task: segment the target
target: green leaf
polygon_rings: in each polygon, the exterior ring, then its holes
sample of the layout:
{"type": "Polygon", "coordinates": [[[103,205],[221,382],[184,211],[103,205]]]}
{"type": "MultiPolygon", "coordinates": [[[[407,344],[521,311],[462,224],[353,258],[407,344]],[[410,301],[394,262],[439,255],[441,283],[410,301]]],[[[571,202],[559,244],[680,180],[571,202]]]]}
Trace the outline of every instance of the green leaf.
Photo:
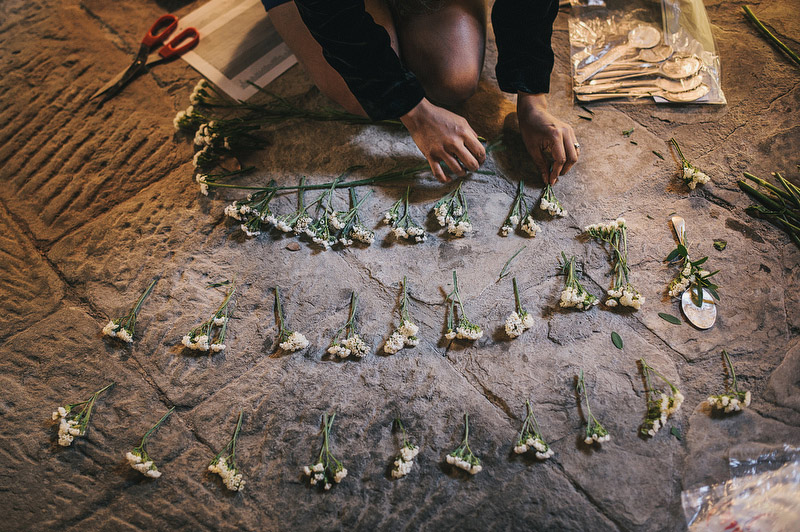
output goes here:
{"type": "Polygon", "coordinates": [[[727,244],[727,241],[723,240],[715,240],[713,244],[714,248],[718,250],[718,251],[722,251],[726,248],[727,244]]]}
{"type": "Polygon", "coordinates": [[[679,325],[682,323],[680,319],[670,314],[660,312],[658,315],[660,317],[664,320],[675,325],[679,325]]]}
{"type": "Polygon", "coordinates": [[[699,266],[706,262],[708,259],[708,257],[707,256],[692,262],[693,265],[695,266],[699,266]]]}
{"type": "Polygon", "coordinates": [[[672,427],[670,430],[670,434],[671,434],[675,437],[680,441],[682,440],[682,437],[680,432],[678,428],[676,427],[672,427]]]}
{"type": "Polygon", "coordinates": [[[659,159],[664,160],[665,160],[664,156],[657,151],[653,150],[652,153],[656,155],[659,159]]]}
{"type": "Polygon", "coordinates": [[[720,300],[720,298],[716,290],[716,286],[714,285],[710,285],[712,286],[707,286],[706,288],[716,300],[720,300]]]}
{"type": "Polygon", "coordinates": [[[611,338],[613,343],[618,349],[622,350],[623,348],[623,343],[622,339],[618,333],[614,332],[611,333],[611,338]]]}
{"type": "Polygon", "coordinates": [[[633,126],[632,128],[623,131],[622,134],[626,137],[630,137],[634,130],[633,126]]]}

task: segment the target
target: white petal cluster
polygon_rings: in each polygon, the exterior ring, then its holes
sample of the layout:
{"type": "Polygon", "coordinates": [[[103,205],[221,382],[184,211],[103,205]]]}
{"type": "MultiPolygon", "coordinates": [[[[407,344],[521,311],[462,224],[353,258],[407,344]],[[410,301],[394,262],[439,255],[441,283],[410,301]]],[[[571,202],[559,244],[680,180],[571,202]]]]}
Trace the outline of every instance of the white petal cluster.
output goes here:
{"type": "Polygon", "coordinates": [[[461,221],[457,223],[451,220],[447,227],[447,232],[457,237],[461,237],[468,233],[469,233],[473,230],[471,223],[467,221],[461,221]]]}
{"type": "Polygon", "coordinates": [[[407,443],[402,448],[399,456],[397,456],[394,462],[394,466],[391,473],[392,477],[398,479],[407,475],[411,470],[413,466],[413,461],[419,452],[419,447],[409,443],[407,443]]]}
{"type": "Polygon", "coordinates": [[[610,298],[605,301],[606,306],[613,307],[617,306],[617,305],[630,307],[639,310],[644,303],[646,298],[638,292],[638,291],[632,284],[627,284],[627,285],[616,290],[612,289],[608,290],[607,293],[610,298]]]}
{"type": "Polygon", "coordinates": [[[421,227],[413,226],[409,226],[406,232],[406,237],[411,238],[413,237],[415,241],[419,243],[427,241],[427,233],[421,227]]]}
{"type": "Polygon", "coordinates": [[[751,394],[750,390],[745,392],[734,392],[727,394],[716,395],[708,397],[707,402],[713,409],[721,410],[725,413],[730,413],[736,411],[740,411],[744,408],[749,406],[751,402],[751,394]]]}
{"type": "Polygon", "coordinates": [[[483,332],[480,326],[479,326],[462,319],[455,331],[455,338],[470,340],[478,340],[483,336],[483,332]]]}
{"type": "Polygon", "coordinates": [[[327,351],[329,353],[340,358],[346,358],[351,355],[362,359],[369,351],[369,346],[358,334],[354,334],[343,341],[337,342],[330,346],[327,351]]]}
{"type": "Polygon", "coordinates": [[[524,220],[521,225],[521,229],[531,237],[535,237],[538,232],[540,231],[540,227],[536,223],[532,216],[528,215],[524,220]]]}
{"type": "Polygon", "coordinates": [[[441,227],[446,227],[448,224],[448,205],[444,203],[434,208],[434,213],[437,219],[437,221],[441,227]]]}
{"type": "Polygon", "coordinates": [[[251,208],[245,204],[240,204],[239,202],[235,202],[225,207],[224,212],[225,215],[232,218],[236,220],[243,221],[245,216],[251,213],[251,208]]]}
{"type": "Polygon", "coordinates": [[[118,323],[115,322],[118,320],[111,320],[102,328],[102,334],[110,337],[115,338],[127,343],[133,343],[133,336],[129,331],[118,323]]]}
{"type": "Polygon", "coordinates": [[[205,351],[209,351],[211,348],[209,341],[209,337],[205,335],[196,336],[184,335],[182,339],[182,344],[186,347],[192,350],[205,351]]]}
{"type": "Polygon", "coordinates": [[[478,473],[483,469],[478,458],[472,455],[468,456],[468,461],[459,456],[452,453],[447,455],[446,459],[447,463],[453,465],[474,475],[478,473]]]}
{"type": "Polygon", "coordinates": [[[309,344],[309,342],[304,335],[296,331],[289,334],[285,341],[281,342],[279,345],[280,348],[286,351],[290,351],[294,352],[306,348],[309,344]]]}
{"type": "Polygon", "coordinates": [[[347,476],[348,472],[347,468],[342,467],[336,471],[333,478],[334,482],[338,484],[339,483],[347,476]]]}
{"type": "Polygon", "coordinates": [[[684,162],[682,170],[682,177],[684,181],[691,190],[695,189],[697,185],[702,185],[710,181],[710,177],[706,174],[689,164],[684,162]]]}
{"type": "Polygon", "coordinates": [[[643,432],[650,436],[654,436],[659,430],[665,426],[667,419],[679,410],[684,400],[684,396],[681,392],[676,390],[672,396],[662,393],[657,402],[657,410],[655,404],[650,408],[643,432]]]}
{"type": "Polygon", "coordinates": [[[66,418],[68,411],[62,407],[59,407],[57,411],[53,412],[53,420],[60,419],[58,434],[58,444],[62,446],[70,446],[76,436],[82,436],[86,433],[80,429],[76,420],[66,418]]]}
{"type": "Polygon", "coordinates": [[[507,318],[505,324],[505,331],[508,336],[513,339],[518,337],[526,330],[532,327],[534,323],[533,316],[528,312],[524,311],[521,316],[514,310],[507,318]]]}
{"type": "Polygon", "coordinates": [[[202,173],[198,173],[195,177],[196,182],[199,184],[201,194],[208,196],[209,187],[207,181],[208,175],[202,173]]]}
{"type": "Polygon", "coordinates": [[[566,287],[561,293],[559,305],[563,308],[577,308],[583,310],[588,310],[593,306],[598,304],[599,300],[594,296],[585,291],[575,287],[566,287]]]}
{"type": "Polygon", "coordinates": [[[538,436],[530,435],[529,434],[525,442],[521,443],[514,447],[514,452],[517,454],[523,454],[529,450],[533,450],[537,459],[544,460],[554,455],[554,452],[544,440],[538,436]]]}
{"type": "Polygon", "coordinates": [[[210,472],[219,474],[228,490],[233,491],[241,491],[245,483],[240,472],[235,467],[230,469],[226,458],[215,462],[207,467],[210,472]]]}
{"type": "Polygon", "coordinates": [[[597,236],[603,238],[607,238],[620,229],[627,227],[625,219],[621,217],[614,221],[607,223],[599,223],[590,225],[585,227],[585,231],[592,236],[597,236]]]}
{"type": "Polygon", "coordinates": [[[189,99],[192,104],[195,105],[205,103],[207,100],[208,93],[206,89],[209,87],[208,83],[204,80],[200,80],[194,87],[189,99]]]}
{"type": "Polygon", "coordinates": [[[146,456],[144,460],[138,449],[134,449],[133,451],[127,453],[126,457],[130,466],[144,475],[151,478],[157,478],[161,476],[161,472],[157,468],[153,462],[146,456]]]}
{"type": "Polygon", "coordinates": [[[513,231],[515,227],[519,224],[520,218],[518,215],[512,215],[506,220],[501,228],[501,235],[505,237],[513,231]]]}
{"type": "Polygon", "coordinates": [[[112,320],[105,325],[102,330],[102,334],[111,337],[117,337],[117,331],[122,327],[116,323],[112,320]]]}
{"type": "Polygon", "coordinates": [[[303,473],[309,477],[311,486],[319,484],[323,486],[324,490],[328,490],[332,487],[331,480],[337,484],[347,476],[348,472],[346,468],[340,467],[332,471],[327,471],[323,463],[322,462],[318,462],[310,466],[303,466],[303,473]]]}
{"type": "Polygon", "coordinates": [[[419,330],[417,325],[405,319],[400,326],[392,334],[386,342],[384,346],[384,352],[388,354],[395,354],[404,347],[413,347],[419,344],[419,338],[416,336],[419,330]]]}
{"type": "Polygon", "coordinates": [[[552,216],[564,217],[567,213],[565,209],[557,202],[552,202],[547,200],[546,198],[542,197],[539,205],[540,209],[548,212],[552,216]]]}
{"type": "Polygon", "coordinates": [[[173,119],[173,125],[176,130],[188,130],[195,127],[200,118],[195,114],[193,105],[190,105],[187,109],[179,111],[173,119]]]}
{"type": "Polygon", "coordinates": [[[367,244],[373,244],[375,237],[375,232],[369,229],[361,223],[355,223],[351,231],[350,237],[355,240],[367,244]]]}
{"type": "Polygon", "coordinates": [[[611,437],[606,430],[594,428],[596,429],[591,432],[591,434],[587,435],[584,441],[588,446],[596,442],[599,443],[610,441],[611,437]]]}

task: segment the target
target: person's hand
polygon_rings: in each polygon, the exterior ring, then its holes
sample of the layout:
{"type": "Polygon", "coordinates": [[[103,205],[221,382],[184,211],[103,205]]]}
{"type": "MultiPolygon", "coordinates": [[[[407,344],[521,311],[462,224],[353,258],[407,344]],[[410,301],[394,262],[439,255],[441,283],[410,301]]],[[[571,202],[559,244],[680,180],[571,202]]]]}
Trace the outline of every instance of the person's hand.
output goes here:
{"type": "Polygon", "coordinates": [[[410,133],[414,141],[429,163],[432,172],[440,181],[445,182],[450,180],[439,163],[443,162],[455,175],[464,176],[467,170],[476,171],[485,159],[485,150],[477,135],[464,118],[431,103],[424,98],[419,104],[400,119],[410,133]]]}
{"type": "Polygon", "coordinates": [[[577,161],[580,147],[572,127],[548,112],[545,94],[537,94],[519,93],[517,106],[520,131],[526,147],[546,184],[555,184],[559,176],[565,174],[577,161]]]}

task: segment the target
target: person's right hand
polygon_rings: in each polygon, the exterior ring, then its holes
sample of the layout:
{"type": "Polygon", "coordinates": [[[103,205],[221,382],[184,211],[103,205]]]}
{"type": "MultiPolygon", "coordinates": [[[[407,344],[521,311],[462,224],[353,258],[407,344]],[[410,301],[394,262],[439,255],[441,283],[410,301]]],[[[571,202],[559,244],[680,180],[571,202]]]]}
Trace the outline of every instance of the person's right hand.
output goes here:
{"type": "Polygon", "coordinates": [[[459,176],[464,176],[467,170],[476,171],[485,159],[485,150],[477,135],[464,118],[431,103],[424,97],[420,103],[400,119],[409,131],[414,141],[429,163],[432,172],[440,181],[445,182],[450,180],[439,163],[443,162],[454,173],[459,176]]]}

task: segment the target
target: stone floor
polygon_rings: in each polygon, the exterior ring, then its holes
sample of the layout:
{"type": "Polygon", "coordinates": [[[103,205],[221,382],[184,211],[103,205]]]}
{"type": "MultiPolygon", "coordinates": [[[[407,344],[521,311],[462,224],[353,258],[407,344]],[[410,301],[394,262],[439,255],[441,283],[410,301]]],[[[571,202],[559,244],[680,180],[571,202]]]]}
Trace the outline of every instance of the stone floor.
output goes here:
{"type": "MultiPolygon", "coordinates": [[[[542,223],[543,233],[534,240],[496,236],[520,178],[534,196],[540,188],[508,116],[514,106],[493,85],[493,46],[480,92],[462,110],[479,133],[491,138],[504,131],[508,149],[490,158],[486,167],[496,174],[475,176],[465,184],[476,235],[452,241],[437,231],[424,245],[398,245],[382,226],[372,247],[324,253],[273,234],[246,240],[221,211],[237,192],[200,195],[193,180],[191,143],[171,127],[199,76],[180,61],[153,70],[103,107],[86,102],[99,85],[127,63],[147,23],[168,9],[183,15],[199,1],[6,0],[0,4],[0,295],[0,377],[2,530],[269,530],[276,529],[441,530],[684,530],[680,493],[684,489],[729,479],[727,456],[737,444],[800,444],[799,252],[780,231],[743,213],[749,202],[735,185],[744,170],[763,176],[778,170],[798,182],[800,86],[797,68],[768,44],[741,15],[741,2],[706,1],[722,58],[728,106],[684,107],[597,105],[591,122],[570,98],[565,11],[557,19],[551,107],[575,127],[584,150],[580,161],[556,189],[571,215],[542,223]],[[644,309],[634,314],[598,308],[581,314],[557,308],[562,279],[554,274],[561,250],[586,261],[588,289],[599,294],[610,282],[606,252],[579,237],[583,225],[619,217],[628,219],[634,281],[648,298],[644,309]],[[656,313],[680,314],[677,304],[663,295],[672,272],[661,260],[675,246],[667,220],[674,211],[686,218],[695,256],[708,255],[722,288],[718,324],[708,332],[664,322],[656,313]],[[373,352],[361,361],[333,362],[323,355],[332,334],[346,318],[349,292],[361,293],[360,328],[375,347],[382,344],[396,321],[399,281],[409,275],[412,314],[421,326],[421,345],[391,357],[373,352]],[[641,356],[675,381],[687,398],[674,422],[682,440],[663,430],[650,440],[636,434],[647,407],[637,361],[641,356]],[[205,284],[235,277],[239,284],[226,352],[199,357],[180,349],[181,336],[215,308],[222,295],[205,284]],[[332,445],[351,475],[327,494],[308,487],[299,472],[318,452],[320,416],[336,411],[332,445]],[[66,449],[58,446],[50,412],[59,405],[83,399],[113,379],[118,385],[99,399],[88,434],[66,449]],[[441,341],[452,269],[458,269],[467,311],[489,334],[474,344],[441,341]],[[723,347],[731,353],[742,387],[754,393],[752,408],[731,417],[712,416],[700,402],[724,387],[723,347]],[[204,468],[230,436],[241,408],[245,418],[237,455],[248,485],[233,496],[204,468]],[[556,455],[544,464],[516,456],[510,451],[529,397],[556,455]],[[525,305],[537,318],[532,330],[510,343],[500,331],[513,306],[510,278],[495,282],[504,262],[524,243],[526,250],[512,265],[525,305]],[[143,307],[133,347],[123,347],[100,336],[103,323],[122,314],[155,275],[161,279],[143,307]],[[583,419],[573,388],[579,367],[587,372],[594,412],[614,437],[599,450],[580,444],[583,419]],[[300,353],[275,357],[272,288],[281,286],[289,325],[306,333],[312,345],[300,353]],[[148,445],[164,476],[153,482],[129,468],[123,456],[171,405],[177,410],[148,445]],[[399,415],[422,450],[410,477],[394,482],[387,473],[399,443],[390,423],[399,415]],[[460,442],[463,412],[470,412],[472,446],[486,470],[473,478],[450,470],[443,457],[460,442]],[[689,193],[679,182],[676,162],[664,142],[674,135],[689,157],[712,176],[713,183],[689,193]],[[610,331],[621,334],[624,350],[612,346],[610,331]],[[714,239],[728,240],[724,252],[711,247],[714,239]]],[[[295,122],[269,128],[270,147],[250,160],[260,169],[250,182],[326,180],[355,163],[361,176],[420,161],[408,136],[381,128],[295,122]]],[[[755,11],[797,50],[800,27],[792,2],[751,2],[755,11]]],[[[282,95],[300,95],[309,108],[326,103],[296,66],[271,86],[282,95]]],[[[413,213],[423,221],[432,203],[449,189],[424,176],[415,185],[413,213]]],[[[375,189],[364,216],[375,223],[407,185],[400,183],[375,189]]],[[[286,211],[294,198],[287,195],[276,204],[286,211]]]]}

